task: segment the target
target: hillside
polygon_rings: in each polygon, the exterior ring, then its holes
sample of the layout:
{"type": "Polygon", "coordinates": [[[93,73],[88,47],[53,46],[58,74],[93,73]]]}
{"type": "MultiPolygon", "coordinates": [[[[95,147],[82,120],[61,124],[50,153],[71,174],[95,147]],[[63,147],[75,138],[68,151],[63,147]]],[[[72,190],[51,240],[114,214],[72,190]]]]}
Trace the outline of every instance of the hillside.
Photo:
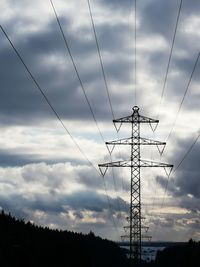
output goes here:
{"type": "Polygon", "coordinates": [[[163,251],[159,251],[156,258],[155,265],[157,267],[195,267],[200,266],[200,242],[196,242],[192,240],[190,240],[186,245],[182,246],[169,247],[164,249],[163,251]]]}
{"type": "Polygon", "coordinates": [[[86,235],[79,233],[75,233],[67,231],[52,230],[36,226],[30,223],[31,222],[26,223],[22,220],[18,220],[7,214],[0,212],[0,254],[1,266],[8,267],[14,266],[17,267],[46,267],[44,266],[53,267],[63,266],[72,267],[78,266],[83,267],[107,267],[128,266],[128,262],[125,256],[117,245],[110,241],[101,239],[100,237],[96,237],[93,233],[86,235]]]}
{"type": "MultiPolygon", "coordinates": [[[[129,262],[121,249],[113,242],[95,236],[92,232],[87,235],[80,233],[76,233],[68,231],[53,230],[46,227],[45,228],[37,226],[23,220],[18,220],[9,214],[5,214],[2,210],[0,214],[0,266],[7,267],[63,267],[126,267],[130,266],[137,267],[137,264],[129,262]]],[[[143,263],[138,266],[166,267],[184,267],[199,266],[198,264],[200,256],[200,242],[195,242],[191,240],[186,245],[170,247],[158,252],[155,263],[143,263]]]]}

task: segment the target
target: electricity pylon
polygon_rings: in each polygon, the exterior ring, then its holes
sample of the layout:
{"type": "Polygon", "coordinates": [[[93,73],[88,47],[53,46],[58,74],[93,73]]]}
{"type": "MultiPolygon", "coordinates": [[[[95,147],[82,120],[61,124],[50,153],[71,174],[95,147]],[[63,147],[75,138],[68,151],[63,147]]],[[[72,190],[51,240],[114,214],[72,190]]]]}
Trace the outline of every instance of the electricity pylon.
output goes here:
{"type": "Polygon", "coordinates": [[[144,138],[140,136],[140,124],[145,123],[150,125],[154,131],[153,124],[157,126],[159,121],[157,120],[146,117],[139,114],[139,108],[136,106],[133,107],[133,112],[131,115],[118,119],[112,120],[115,125],[118,132],[123,124],[127,123],[131,124],[131,137],[108,142],[105,144],[111,148],[109,150],[111,154],[116,144],[117,145],[128,145],[131,147],[131,151],[130,159],[126,161],[118,161],[100,164],[99,165],[100,171],[104,177],[109,167],[126,167],[130,168],[131,179],[130,206],[130,216],[128,221],[129,223],[128,230],[129,228],[129,234],[130,248],[129,253],[130,259],[133,259],[137,261],[141,260],[142,247],[141,249],[142,231],[143,227],[141,221],[142,221],[141,208],[141,190],[140,169],[144,167],[163,167],[167,173],[167,169],[169,166],[170,170],[169,175],[174,165],[146,160],[141,159],[140,154],[141,148],[140,150],[141,145],[153,145],[157,146],[158,150],[162,155],[163,150],[158,148],[160,145],[164,147],[167,143],[144,138]]]}

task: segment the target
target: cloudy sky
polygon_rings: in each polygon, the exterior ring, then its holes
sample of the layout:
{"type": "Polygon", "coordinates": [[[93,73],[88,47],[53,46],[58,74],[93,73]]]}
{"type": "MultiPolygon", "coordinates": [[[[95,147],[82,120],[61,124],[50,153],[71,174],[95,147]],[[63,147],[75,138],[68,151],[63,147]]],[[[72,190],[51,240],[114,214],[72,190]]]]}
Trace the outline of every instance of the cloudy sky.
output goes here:
{"type": "MultiPolygon", "coordinates": [[[[87,233],[91,230],[101,236],[119,241],[128,215],[129,203],[130,177],[129,169],[114,170],[114,179],[110,170],[105,177],[106,193],[102,177],[95,171],[99,163],[111,161],[109,155],[89,108],[64,42],[49,0],[41,1],[15,0],[0,0],[1,15],[0,23],[12,41],[35,78],[74,139],[68,135],[46,102],[13,50],[2,31],[0,31],[0,207],[20,218],[24,218],[40,225],[47,225],[53,228],[67,229],[87,233]],[[76,142],[83,153],[75,146],[76,142]]],[[[162,158],[156,149],[142,149],[143,157],[177,165],[198,135],[200,110],[199,105],[200,95],[199,84],[200,62],[198,62],[182,106],[177,116],[178,111],[200,49],[200,2],[196,0],[183,0],[169,71],[162,101],[160,101],[179,7],[181,0],[139,0],[137,5],[137,103],[141,114],[153,118],[159,117],[160,122],[154,135],[149,126],[142,127],[142,136],[165,141],[174,125],[162,158]]],[[[150,226],[149,234],[153,235],[153,240],[169,240],[184,241],[192,237],[199,240],[200,210],[200,166],[199,161],[200,145],[198,141],[193,149],[177,171],[172,174],[168,188],[168,195],[164,194],[167,178],[163,169],[141,171],[142,195],[142,212],[146,219],[145,224],[150,226]]],[[[134,0],[91,0],[91,7],[115,118],[130,115],[134,104],[134,0]]],[[[130,128],[124,126],[118,136],[112,123],[112,116],[91,23],[87,0],[56,0],[54,4],[78,72],[104,141],[130,136],[130,128]]],[[[129,150],[120,147],[115,149],[112,158],[113,160],[129,158],[129,150]]]]}

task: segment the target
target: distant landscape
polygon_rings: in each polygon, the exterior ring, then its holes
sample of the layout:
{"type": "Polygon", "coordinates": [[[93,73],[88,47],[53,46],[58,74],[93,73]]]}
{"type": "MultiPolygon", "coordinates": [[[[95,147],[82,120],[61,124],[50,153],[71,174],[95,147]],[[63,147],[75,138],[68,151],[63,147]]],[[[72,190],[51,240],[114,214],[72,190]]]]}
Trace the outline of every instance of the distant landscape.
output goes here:
{"type": "Polygon", "coordinates": [[[199,266],[195,263],[199,262],[200,254],[200,242],[196,242],[192,240],[185,244],[180,245],[180,244],[168,247],[162,251],[158,252],[155,261],[147,263],[145,262],[138,263],[128,260],[123,250],[115,243],[96,236],[91,231],[89,234],[85,235],[81,233],[76,233],[68,231],[52,230],[47,227],[43,228],[35,225],[29,222],[25,222],[23,219],[19,220],[2,211],[0,214],[0,233],[1,237],[0,242],[0,250],[1,266],[8,267],[14,266],[17,267],[40,267],[51,266],[58,267],[62,266],[73,267],[108,267],[144,266],[171,267],[184,267],[199,266]]]}

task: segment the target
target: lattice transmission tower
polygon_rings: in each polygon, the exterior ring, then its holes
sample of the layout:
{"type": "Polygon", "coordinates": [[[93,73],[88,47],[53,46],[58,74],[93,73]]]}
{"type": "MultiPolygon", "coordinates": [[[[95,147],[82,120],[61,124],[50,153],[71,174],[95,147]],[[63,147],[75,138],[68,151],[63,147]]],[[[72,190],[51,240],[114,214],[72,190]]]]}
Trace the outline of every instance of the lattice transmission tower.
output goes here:
{"type": "Polygon", "coordinates": [[[106,143],[107,146],[110,146],[110,154],[116,145],[129,145],[131,149],[130,150],[130,159],[125,161],[118,161],[100,164],[99,165],[100,171],[104,177],[109,167],[126,167],[130,168],[130,213],[128,221],[129,223],[128,227],[126,226],[129,230],[129,235],[125,236],[129,238],[129,254],[130,258],[140,262],[142,252],[141,241],[144,236],[142,234],[142,229],[147,227],[142,226],[141,201],[141,168],[152,167],[163,167],[167,174],[169,175],[174,165],[169,164],[145,160],[141,158],[141,145],[155,145],[158,149],[161,154],[166,143],[145,138],[140,136],[140,124],[145,123],[150,125],[153,131],[154,130],[153,125],[157,125],[159,121],[157,120],[146,117],[139,114],[139,108],[134,105],[132,114],[128,116],[121,118],[113,120],[117,130],[119,131],[123,123],[129,123],[131,126],[131,135],[130,137],[107,142],[106,143]],[[170,171],[168,173],[166,168],[170,168],[170,171]],[[163,149],[160,149],[159,146],[163,146],[163,149]]]}

